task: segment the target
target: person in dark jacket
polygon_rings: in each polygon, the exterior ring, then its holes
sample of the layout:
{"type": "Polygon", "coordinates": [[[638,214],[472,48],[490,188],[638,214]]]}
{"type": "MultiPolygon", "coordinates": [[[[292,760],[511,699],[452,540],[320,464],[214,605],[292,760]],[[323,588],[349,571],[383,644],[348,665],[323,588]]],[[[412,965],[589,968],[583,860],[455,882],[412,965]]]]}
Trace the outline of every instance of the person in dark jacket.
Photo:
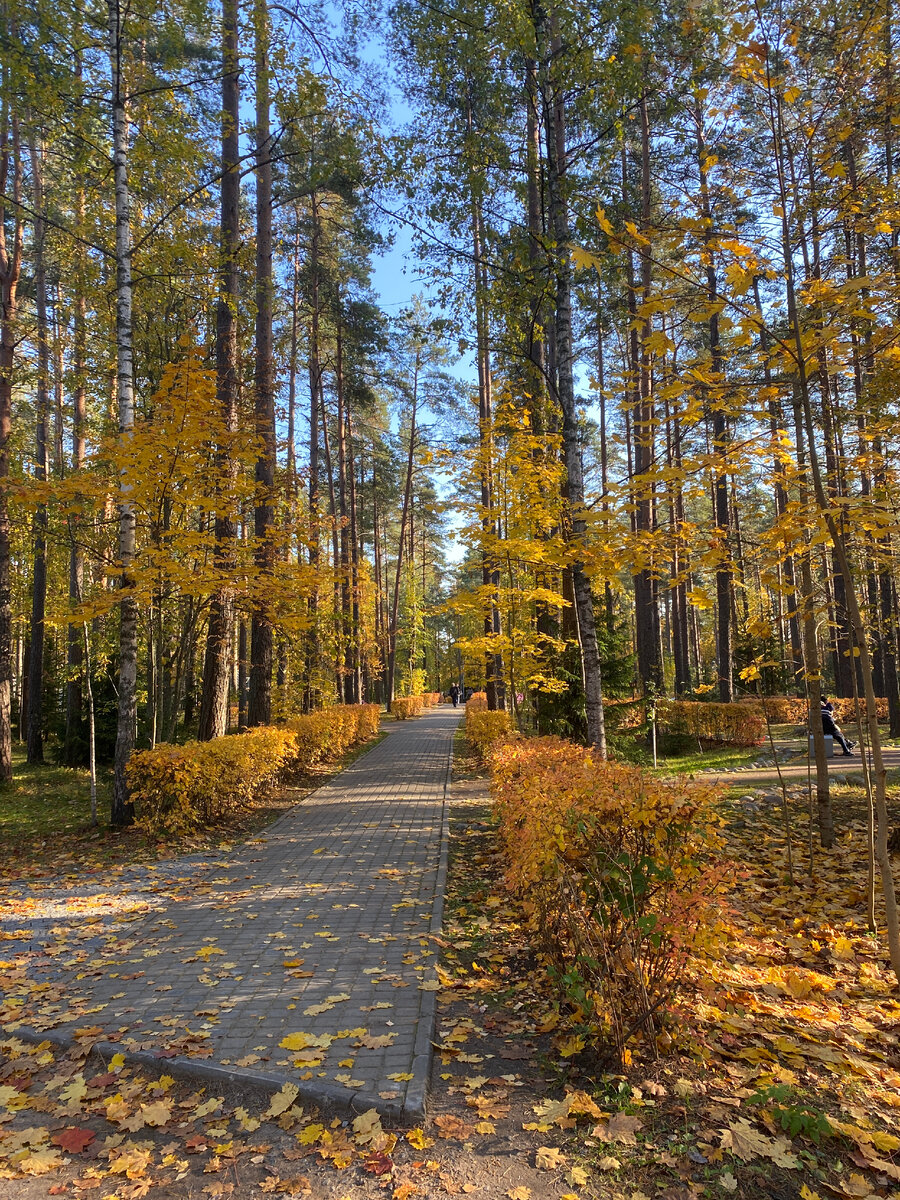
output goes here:
{"type": "Polygon", "coordinates": [[[454,682],[450,687],[449,692],[453,707],[456,708],[458,705],[460,697],[460,689],[457,683],[454,682]]]}
{"type": "Polygon", "coordinates": [[[852,744],[845,739],[834,719],[834,705],[823,695],[821,702],[821,714],[824,733],[833,737],[842,748],[843,756],[853,756],[852,744]]]}

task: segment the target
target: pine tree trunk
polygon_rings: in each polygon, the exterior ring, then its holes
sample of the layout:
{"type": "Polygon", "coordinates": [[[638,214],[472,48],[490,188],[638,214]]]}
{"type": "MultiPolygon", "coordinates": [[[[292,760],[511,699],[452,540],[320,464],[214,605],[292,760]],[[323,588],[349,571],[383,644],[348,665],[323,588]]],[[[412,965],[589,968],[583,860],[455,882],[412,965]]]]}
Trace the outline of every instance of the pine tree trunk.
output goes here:
{"type": "MultiPolygon", "coordinates": [[[[74,378],[72,400],[72,467],[77,475],[85,466],[86,401],[86,301],[82,279],[86,256],[83,251],[79,251],[79,268],[75,273],[72,366],[74,378]]],[[[64,746],[64,762],[69,766],[81,765],[84,757],[82,750],[83,697],[81,679],[83,670],[89,670],[84,654],[86,627],[70,623],[67,628],[67,663],[66,720],[64,746]]],[[[70,544],[69,559],[69,600],[70,608],[80,603],[83,595],[84,573],[81,521],[76,514],[68,518],[70,544]]],[[[76,203],[76,219],[80,230],[85,214],[84,189],[79,186],[76,203]]]]}
{"type": "MultiPolygon", "coordinates": [[[[239,297],[240,196],[238,0],[223,0],[222,23],[222,86],[220,220],[221,279],[216,312],[216,369],[217,403],[227,432],[236,431],[238,418],[237,309],[239,297]]],[[[224,735],[227,730],[231,647],[233,638],[234,600],[231,584],[223,579],[211,601],[204,660],[198,738],[205,741],[224,735]]],[[[233,564],[237,528],[231,513],[217,512],[215,519],[215,563],[217,571],[226,574],[233,564]]],[[[236,471],[228,445],[217,454],[217,469],[224,482],[232,482],[236,471]]]]}
{"type": "Polygon", "coordinates": [[[10,526],[7,487],[10,471],[10,440],[12,432],[12,405],[13,373],[17,335],[17,291],[21,267],[23,241],[22,200],[22,169],[17,118],[11,117],[5,99],[0,116],[0,281],[0,786],[12,781],[12,741],[11,708],[14,665],[13,659],[10,526]],[[5,198],[10,182],[12,173],[12,236],[10,245],[5,198]]]}
{"type": "MultiPolygon", "coordinates": [[[[255,153],[256,157],[256,333],[255,400],[256,432],[262,443],[255,472],[257,494],[254,515],[254,561],[261,594],[266,577],[273,575],[275,562],[274,527],[274,496],[276,448],[273,322],[274,284],[272,270],[273,241],[272,218],[272,164],[271,160],[268,14],[266,0],[254,0],[256,99],[255,153]]],[[[266,597],[259,593],[253,608],[251,627],[250,676],[247,720],[251,727],[270,723],[273,656],[273,631],[270,607],[266,597]]]]}
{"type": "Polygon", "coordinates": [[[394,582],[393,595],[387,634],[387,667],[385,681],[385,702],[389,711],[394,697],[397,639],[399,615],[399,605],[403,563],[411,503],[417,429],[418,386],[420,364],[419,351],[417,350],[415,359],[408,453],[405,485],[397,552],[396,572],[394,582]]]}
{"type": "MultiPolygon", "coordinates": [[[[119,0],[109,0],[109,46],[111,59],[113,99],[112,128],[116,225],[116,284],[117,404],[120,441],[123,446],[130,440],[134,426],[134,377],[132,335],[132,255],[128,169],[128,134],[123,72],[122,16],[119,0]]],[[[121,480],[118,499],[118,567],[120,574],[120,615],[117,725],[111,819],[112,826],[130,825],[134,815],[125,772],[135,742],[137,707],[136,699],[138,624],[137,604],[134,596],[132,570],[136,547],[135,513],[127,482],[121,480]]]]}
{"type": "Polygon", "coordinates": [[[317,199],[314,191],[310,197],[311,234],[309,270],[311,315],[309,338],[309,373],[310,395],[309,422],[309,556],[312,577],[308,606],[310,628],[307,640],[306,669],[306,683],[303,710],[309,712],[317,705],[318,687],[317,675],[320,656],[318,575],[320,556],[319,525],[319,397],[322,373],[319,340],[319,244],[320,227],[317,199]]]}
{"type": "Polygon", "coordinates": [[[347,666],[351,676],[351,703],[362,703],[363,695],[360,611],[360,581],[359,562],[360,558],[355,459],[351,415],[348,404],[346,416],[346,434],[349,482],[349,525],[351,584],[351,644],[347,666]]]}
{"type": "Polygon", "coordinates": [[[337,320],[335,378],[337,407],[338,505],[339,523],[341,644],[343,648],[343,660],[341,666],[341,696],[343,703],[353,704],[353,639],[351,601],[352,588],[351,577],[348,481],[346,435],[346,413],[344,387],[343,338],[340,315],[337,320]]]}
{"type": "MultiPolygon", "coordinates": [[[[472,252],[474,287],[479,414],[479,467],[482,538],[481,555],[482,583],[485,605],[483,627],[486,645],[495,647],[500,636],[499,573],[491,548],[496,536],[493,503],[492,459],[493,447],[492,379],[490,349],[490,323],[486,291],[486,272],[483,260],[484,238],[481,204],[473,182],[470,197],[472,252]]],[[[488,710],[494,711],[505,707],[503,658],[496,648],[487,650],[485,661],[486,693],[488,710]]],[[[470,82],[467,82],[466,112],[467,132],[470,141],[474,134],[474,118],[470,82]]]]}
{"type": "Polygon", "coordinates": [[[556,287],[556,315],[557,395],[562,415],[562,429],[572,534],[575,552],[572,568],[572,579],[577,619],[585,699],[588,744],[597,747],[602,757],[606,758],[606,739],[599,652],[591,587],[581,555],[587,528],[584,516],[585,497],[580,438],[574,386],[574,348],[572,318],[572,284],[571,241],[567,200],[565,195],[566,149],[564,97],[555,77],[554,65],[559,61],[560,48],[557,39],[550,36],[550,21],[544,9],[536,5],[534,14],[536,39],[541,53],[541,77],[546,135],[550,216],[555,245],[554,268],[556,287]]]}
{"type": "MultiPolygon", "coordinates": [[[[650,539],[655,532],[656,522],[653,484],[648,478],[654,458],[654,404],[649,340],[653,332],[651,316],[637,317],[637,290],[629,257],[629,307],[634,317],[630,334],[633,411],[633,475],[636,481],[634,528],[639,539],[650,539]]],[[[656,694],[662,692],[663,682],[659,651],[658,583],[651,569],[642,568],[634,577],[635,617],[635,638],[639,676],[645,692],[656,694]]],[[[651,193],[649,120],[646,95],[642,95],[640,103],[641,133],[641,166],[640,189],[641,218],[645,236],[650,236],[651,193]]],[[[641,302],[647,304],[652,297],[652,261],[648,247],[639,252],[641,302]]]]}
{"type": "MultiPolygon", "coordinates": [[[[35,478],[46,485],[49,477],[50,359],[46,297],[45,244],[46,225],[43,210],[42,147],[33,144],[31,150],[33,199],[34,203],[34,238],[33,253],[37,349],[35,478]]],[[[43,763],[43,709],[48,517],[46,503],[38,503],[33,521],[33,547],[32,600],[29,669],[29,699],[26,733],[27,760],[29,764],[43,763]]]]}

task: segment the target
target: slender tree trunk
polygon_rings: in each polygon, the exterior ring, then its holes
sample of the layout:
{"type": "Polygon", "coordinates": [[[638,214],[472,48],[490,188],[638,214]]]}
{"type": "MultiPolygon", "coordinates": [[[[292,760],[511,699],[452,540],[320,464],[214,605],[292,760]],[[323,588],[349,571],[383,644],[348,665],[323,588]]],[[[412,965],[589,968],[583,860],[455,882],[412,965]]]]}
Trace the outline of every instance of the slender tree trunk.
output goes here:
{"type": "MultiPolygon", "coordinates": [[[[256,259],[256,334],[255,409],[257,434],[262,443],[256,466],[257,497],[254,518],[255,549],[254,554],[258,589],[273,574],[275,562],[274,527],[274,496],[276,449],[273,319],[274,286],[272,271],[273,240],[272,221],[272,170],[270,136],[269,42],[267,0],[254,0],[256,87],[256,210],[257,236],[256,259]]],[[[260,594],[255,602],[252,615],[248,723],[251,727],[270,723],[273,656],[273,633],[271,609],[267,598],[260,594]]]]}
{"type": "Polygon", "coordinates": [[[355,456],[353,442],[353,432],[349,403],[346,415],[346,435],[349,481],[349,524],[351,587],[351,644],[349,660],[347,664],[352,679],[351,703],[360,703],[362,699],[362,656],[361,643],[362,631],[360,623],[360,579],[359,564],[360,558],[355,456]]]}
{"type": "Polygon", "coordinates": [[[556,76],[560,52],[559,40],[550,36],[550,22],[547,14],[539,5],[535,7],[535,32],[540,50],[548,169],[548,188],[552,228],[555,242],[557,394],[562,414],[562,429],[574,552],[572,578],[580,646],[586,710],[587,740],[606,758],[606,740],[599,652],[591,587],[580,552],[583,548],[587,527],[584,514],[585,498],[580,439],[574,387],[574,347],[572,321],[572,282],[571,241],[565,179],[566,166],[564,97],[556,76]]]}
{"type": "MultiPolygon", "coordinates": [[[[708,327],[712,374],[712,394],[708,396],[707,406],[711,411],[714,462],[714,504],[715,538],[720,548],[716,574],[717,648],[716,656],[719,698],[722,703],[733,702],[733,642],[732,569],[730,545],[731,529],[731,515],[729,502],[727,458],[729,442],[725,371],[721,347],[718,307],[719,302],[718,283],[713,254],[707,250],[706,259],[707,300],[710,312],[708,327]]],[[[695,110],[701,205],[707,245],[714,235],[712,209],[709,194],[707,159],[702,108],[698,99],[695,110]]]]}
{"type": "MultiPolygon", "coordinates": [[[[497,536],[493,508],[492,454],[493,450],[492,380],[490,350],[490,322],[486,291],[487,277],[483,260],[484,238],[481,202],[474,180],[470,183],[471,197],[471,234],[472,238],[479,410],[479,467],[481,502],[482,545],[481,549],[482,583],[485,600],[484,633],[489,648],[485,662],[487,708],[492,711],[504,708],[504,672],[502,655],[496,647],[500,635],[499,586],[499,572],[491,546],[497,536]]],[[[474,118],[470,83],[467,83],[466,114],[468,136],[471,142],[474,136],[474,118]]]]}
{"type": "Polygon", "coordinates": [[[420,365],[419,353],[417,349],[415,361],[408,454],[400,533],[398,542],[396,570],[388,631],[388,647],[385,702],[389,710],[394,697],[394,689],[400,593],[402,574],[404,550],[410,513],[416,441],[416,428],[418,397],[418,381],[420,365]]]}
{"type": "MultiPolygon", "coordinates": [[[[4,100],[0,113],[0,786],[12,781],[12,736],[11,715],[12,683],[14,671],[12,631],[11,559],[10,528],[7,483],[10,471],[10,440],[12,432],[12,393],[16,341],[17,291],[21,267],[23,241],[22,200],[22,164],[17,120],[4,100]],[[12,203],[8,212],[5,198],[11,183],[12,203]],[[8,221],[11,216],[11,239],[8,232],[8,221]]],[[[4,97],[8,94],[4,68],[4,97]]]]}
{"type": "MultiPolygon", "coordinates": [[[[116,225],[116,292],[117,404],[120,442],[124,447],[130,440],[134,426],[134,376],[132,334],[132,252],[128,171],[128,133],[123,71],[122,13],[119,0],[109,0],[108,7],[113,100],[112,127],[116,225]]],[[[119,642],[118,703],[114,780],[111,808],[111,822],[115,827],[130,824],[134,815],[125,773],[136,737],[138,613],[132,571],[136,548],[136,522],[129,481],[120,478],[118,504],[118,565],[121,592],[119,642]]]]}
{"type": "MultiPolygon", "coordinates": [[[[35,477],[42,485],[49,481],[50,359],[46,296],[45,241],[46,224],[44,217],[42,146],[32,144],[31,153],[34,208],[34,245],[33,249],[37,354],[35,477]]],[[[48,515],[46,502],[40,502],[36,508],[33,523],[33,549],[32,600],[29,670],[29,702],[27,718],[27,760],[29,764],[43,763],[43,709],[46,593],[47,589],[47,543],[48,515]]]]}
{"type": "Polygon", "coordinates": [[[342,653],[340,555],[337,507],[332,455],[331,452],[324,392],[324,388],[320,392],[320,414],[322,429],[322,442],[329,501],[332,550],[332,623],[334,636],[335,656],[333,663],[335,692],[335,701],[340,704],[343,698],[342,677],[343,664],[342,653]]]}
{"type": "MultiPolygon", "coordinates": [[[[638,318],[637,289],[633,268],[629,262],[629,306],[634,315],[630,338],[633,409],[634,530],[640,540],[651,540],[656,528],[654,485],[650,474],[654,458],[654,407],[651,341],[654,320],[647,310],[643,317],[638,318]]],[[[662,692],[663,682],[660,658],[658,584],[652,569],[643,566],[634,576],[635,614],[635,637],[639,675],[644,691],[654,694],[662,692]]],[[[651,168],[649,118],[646,93],[640,99],[641,145],[640,201],[643,236],[650,238],[651,200],[651,168]]],[[[648,246],[639,251],[641,304],[648,305],[652,292],[652,261],[648,246]]]]}
{"type": "MultiPolygon", "coordinates": [[[[240,198],[238,0],[223,0],[222,21],[222,90],[220,216],[220,287],[216,313],[216,370],[217,402],[227,433],[236,431],[238,416],[237,311],[239,298],[240,198]]],[[[203,741],[222,736],[227,730],[231,651],[234,617],[234,594],[230,582],[222,580],[211,601],[204,659],[198,738],[203,741]]],[[[224,509],[215,516],[215,566],[224,576],[233,565],[236,534],[234,516],[224,509]]],[[[232,483],[236,473],[230,445],[220,446],[216,460],[222,488],[232,483]]]]}
{"type": "MultiPolygon", "coordinates": [[[[83,280],[86,256],[80,249],[75,279],[72,360],[72,469],[79,475],[85,466],[86,400],[86,302],[83,280]]],[[[82,675],[84,671],[85,686],[89,687],[86,627],[70,622],[67,628],[67,661],[66,724],[64,746],[64,761],[69,767],[78,765],[84,760],[81,745],[82,723],[82,675]]],[[[84,556],[81,542],[83,522],[76,513],[68,518],[70,544],[69,561],[69,603],[72,608],[81,602],[84,579],[84,556]]],[[[85,189],[79,185],[76,201],[76,218],[78,230],[82,228],[85,212],[85,189]]]]}
{"type": "Polygon", "coordinates": [[[317,198],[314,191],[310,197],[311,234],[309,267],[311,316],[309,339],[309,373],[310,395],[309,422],[309,560],[312,576],[308,607],[310,626],[307,642],[306,679],[304,710],[309,712],[317,703],[317,675],[320,655],[318,573],[320,557],[319,506],[319,397],[322,373],[320,355],[319,322],[319,244],[320,228],[317,198]]]}

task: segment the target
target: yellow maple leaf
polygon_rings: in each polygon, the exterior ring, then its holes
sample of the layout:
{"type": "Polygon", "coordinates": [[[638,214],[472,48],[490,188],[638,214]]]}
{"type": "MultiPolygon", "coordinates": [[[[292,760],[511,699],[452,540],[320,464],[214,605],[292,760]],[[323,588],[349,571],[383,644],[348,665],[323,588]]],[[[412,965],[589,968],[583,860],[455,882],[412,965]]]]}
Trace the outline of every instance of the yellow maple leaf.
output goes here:
{"type": "Polygon", "coordinates": [[[265,1119],[271,1119],[279,1116],[288,1110],[293,1104],[299,1094],[299,1089],[297,1085],[289,1082],[284,1084],[280,1091],[273,1096],[269,1107],[264,1115],[265,1119]]]}

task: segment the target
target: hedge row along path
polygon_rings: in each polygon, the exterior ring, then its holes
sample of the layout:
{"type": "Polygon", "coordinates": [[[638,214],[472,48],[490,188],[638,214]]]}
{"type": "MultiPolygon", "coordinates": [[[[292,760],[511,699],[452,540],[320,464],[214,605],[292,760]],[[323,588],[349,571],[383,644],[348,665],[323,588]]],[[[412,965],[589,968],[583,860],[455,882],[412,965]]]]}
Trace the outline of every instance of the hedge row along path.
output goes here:
{"type": "Polygon", "coordinates": [[[392,1119],[419,1119],[424,1111],[435,1015],[436,950],[429,936],[440,928],[447,855],[447,790],[454,735],[461,712],[442,706],[413,721],[388,725],[389,736],[255,838],[225,856],[183,859],[153,873],[151,886],[138,870],[123,878],[119,910],[93,911],[89,885],[47,888],[36,905],[7,905],[2,918],[3,958],[19,963],[18,986],[4,997],[3,1029],[20,1037],[91,1041],[105,1054],[123,1052],[129,1061],[156,1063],[169,1074],[191,1076],[211,1087],[232,1085],[275,1091],[293,1083],[303,1099],[325,1108],[365,1110],[373,1107],[392,1119]]]}

